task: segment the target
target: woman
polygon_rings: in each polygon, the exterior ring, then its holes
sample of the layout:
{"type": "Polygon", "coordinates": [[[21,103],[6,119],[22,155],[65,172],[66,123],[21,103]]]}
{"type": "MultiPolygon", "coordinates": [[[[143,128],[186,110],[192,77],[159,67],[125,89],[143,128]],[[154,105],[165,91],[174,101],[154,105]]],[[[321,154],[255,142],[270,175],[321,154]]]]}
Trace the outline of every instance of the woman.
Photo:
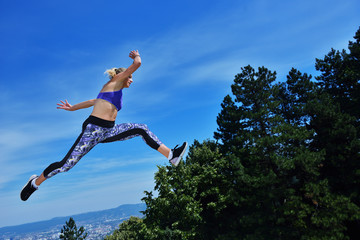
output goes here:
{"type": "Polygon", "coordinates": [[[98,95],[96,99],[90,100],[73,105],[69,104],[66,99],[65,102],[61,101],[57,108],[66,110],[73,111],[93,106],[93,110],[90,116],[83,124],[81,133],[63,160],[50,164],[40,176],[35,175],[31,176],[29,180],[22,190],[20,195],[22,200],[25,201],[32,195],[45,180],[61,172],[65,172],[69,170],[87,153],[97,144],[109,142],[126,140],[140,135],[146,143],[152,148],[158,151],[167,158],[174,166],[178,165],[187,148],[187,143],[185,142],[179,147],[170,150],[151,132],[145,124],[137,124],[131,123],[115,124],[115,120],[118,112],[122,106],[122,92],[124,88],[129,88],[132,82],[132,74],[141,66],[141,60],[138,50],[130,52],[129,57],[135,61],[127,68],[114,68],[106,71],[109,75],[110,79],[104,86],[98,95]]]}

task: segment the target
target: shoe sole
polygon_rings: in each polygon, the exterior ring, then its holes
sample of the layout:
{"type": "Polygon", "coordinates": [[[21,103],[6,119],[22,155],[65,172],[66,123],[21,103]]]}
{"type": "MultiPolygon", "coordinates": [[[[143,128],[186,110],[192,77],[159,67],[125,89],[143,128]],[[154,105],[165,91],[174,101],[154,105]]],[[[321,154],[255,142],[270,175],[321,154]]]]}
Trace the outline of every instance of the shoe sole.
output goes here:
{"type": "Polygon", "coordinates": [[[180,162],[187,149],[188,145],[187,141],[186,143],[185,141],[185,146],[183,151],[181,153],[178,158],[178,162],[177,160],[174,165],[175,167],[178,166],[178,165],[180,162]]]}
{"type": "MultiPolygon", "coordinates": [[[[29,180],[24,186],[21,191],[20,196],[21,199],[21,194],[25,188],[29,183],[30,182],[34,179],[38,177],[37,175],[32,175],[29,179],[29,180]]],[[[25,201],[27,200],[22,200],[25,201]]]]}

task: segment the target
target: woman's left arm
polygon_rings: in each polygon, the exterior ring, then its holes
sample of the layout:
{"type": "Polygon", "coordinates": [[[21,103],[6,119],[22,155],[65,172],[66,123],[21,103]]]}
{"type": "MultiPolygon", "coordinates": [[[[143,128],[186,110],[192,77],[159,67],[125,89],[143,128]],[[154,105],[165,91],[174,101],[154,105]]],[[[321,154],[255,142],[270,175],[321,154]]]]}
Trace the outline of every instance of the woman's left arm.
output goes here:
{"type": "Polygon", "coordinates": [[[134,50],[129,53],[129,57],[134,60],[132,64],[123,72],[120,73],[116,75],[112,78],[112,81],[122,81],[135,72],[141,65],[141,58],[139,53],[138,50],[134,50]]]}
{"type": "Polygon", "coordinates": [[[97,99],[92,99],[73,105],[71,105],[66,99],[65,102],[61,101],[60,100],[61,104],[56,104],[60,107],[57,107],[57,109],[63,109],[69,111],[73,111],[85,108],[88,108],[94,105],[96,100],[97,99]]]}

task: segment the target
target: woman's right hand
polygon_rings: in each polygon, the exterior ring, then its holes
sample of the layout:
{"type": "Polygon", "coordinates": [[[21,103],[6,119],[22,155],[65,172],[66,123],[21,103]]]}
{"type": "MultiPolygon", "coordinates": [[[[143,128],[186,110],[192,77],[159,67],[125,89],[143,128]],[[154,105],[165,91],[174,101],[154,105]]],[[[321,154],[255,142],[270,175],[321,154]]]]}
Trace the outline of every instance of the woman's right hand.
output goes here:
{"type": "Polygon", "coordinates": [[[66,99],[65,102],[61,101],[59,101],[63,104],[58,104],[60,103],[56,104],[60,107],[57,107],[57,109],[63,109],[68,111],[72,111],[72,105],[69,103],[68,102],[66,99]]]}

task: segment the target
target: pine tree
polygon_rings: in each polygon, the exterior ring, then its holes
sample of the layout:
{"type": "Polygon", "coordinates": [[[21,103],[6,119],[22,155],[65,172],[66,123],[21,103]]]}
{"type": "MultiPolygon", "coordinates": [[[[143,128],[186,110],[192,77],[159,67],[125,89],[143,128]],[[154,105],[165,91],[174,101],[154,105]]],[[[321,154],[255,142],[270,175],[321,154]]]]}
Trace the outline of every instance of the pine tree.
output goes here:
{"type": "MultiPolygon", "coordinates": [[[[237,184],[232,185],[235,207],[233,211],[238,217],[232,221],[238,223],[238,236],[242,239],[291,239],[295,238],[332,239],[345,239],[345,222],[350,219],[354,219],[355,215],[352,211],[356,209],[348,198],[334,194],[329,186],[329,179],[321,177],[320,173],[323,166],[325,151],[321,148],[315,149],[310,146],[317,134],[309,125],[314,122],[314,116],[307,114],[312,108],[327,107],[322,97],[316,98],[318,89],[309,76],[293,69],[289,73],[287,82],[282,84],[272,84],[275,79],[275,74],[264,68],[259,68],[257,72],[248,65],[236,77],[232,86],[235,102],[230,109],[235,109],[237,114],[222,111],[217,119],[223,119],[227,116],[238,116],[237,122],[242,126],[235,131],[222,121],[218,121],[219,127],[215,137],[220,136],[224,151],[229,149],[232,144],[234,151],[226,152],[231,165],[228,176],[237,184]]],[[[232,102],[225,98],[226,102],[232,102]]]]}
{"type": "Polygon", "coordinates": [[[352,211],[357,215],[356,220],[349,220],[346,225],[350,239],[355,239],[360,225],[360,212],[359,208],[360,204],[360,192],[359,188],[360,182],[360,91],[360,27],[354,36],[355,42],[349,41],[349,52],[344,50],[340,51],[332,50],[322,59],[316,59],[316,69],[322,72],[316,79],[320,88],[319,95],[322,99],[322,105],[314,106],[311,110],[312,119],[311,126],[317,133],[313,146],[316,149],[324,149],[326,153],[325,161],[323,162],[322,177],[327,178],[334,193],[349,199],[353,205],[352,211]]]}
{"type": "Polygon", "coordinates": [[[359,119],[360,33],[360,28],[355,37],[356,42],[350,42],[349,47],[350,53],[332,50],[323,60],[317,60],[316,68],[323,73],[313,81],[312,76],[294,69],[289,72],[286,82],[275,83],[276,73],[262,66],[256,70],[250,66],[246,66],[237,74],[231,87],[232,94],[227,95],[221,105],[222,109],[217,118],[218,127],[214,135],[217,142],[208,140],[201,143],[197,141],[190,147],[187,159],[176,168],[161,165],[155,176],[155,189],[159,194],[155,198],[151,192],[145,192],[146,196],[143,200],[147,205],[144,218],[141,224],[134,224],[130,229],[138,229],[138,239],[263,239],[355,239],[359,226],[360,213],[359,202],[359,147],[359,119]]]}
{"type": "Polygon", "coordinates": [[[216,164],[219,164],[218,159],[221,163],[221,156],[218,151],[214,142],[205,142],[201,144],[195,140],[194,145],[190,147],[187,160],[176,168],[170,166],[164,167],[160,167],[155,177],[155,189],[159,193],[158,197],[154,198],[151,192],[146,192],[147,196],[143,199],[148,207],[144,212],[145,216],[144,221],[153,237],[147,239],[199,239],[214,239],[214,234],[217,230],[217,223],[214,219],[215,212],[221,204],[219,193],[220,190],[218,184],[221,184],[221,180],[222,176],[217,174],[217,168],[216,164]]]}
{"type": "Polygon", "coordinates": [[[82,240],[86,239],[87,235],[87,234],[85,231],[84,227],[82,227],[82,226],[78,229],[74,220],[71,216],[69,220],[66,223],[61,230],[60,239],[69,240],[82,240]]]}

